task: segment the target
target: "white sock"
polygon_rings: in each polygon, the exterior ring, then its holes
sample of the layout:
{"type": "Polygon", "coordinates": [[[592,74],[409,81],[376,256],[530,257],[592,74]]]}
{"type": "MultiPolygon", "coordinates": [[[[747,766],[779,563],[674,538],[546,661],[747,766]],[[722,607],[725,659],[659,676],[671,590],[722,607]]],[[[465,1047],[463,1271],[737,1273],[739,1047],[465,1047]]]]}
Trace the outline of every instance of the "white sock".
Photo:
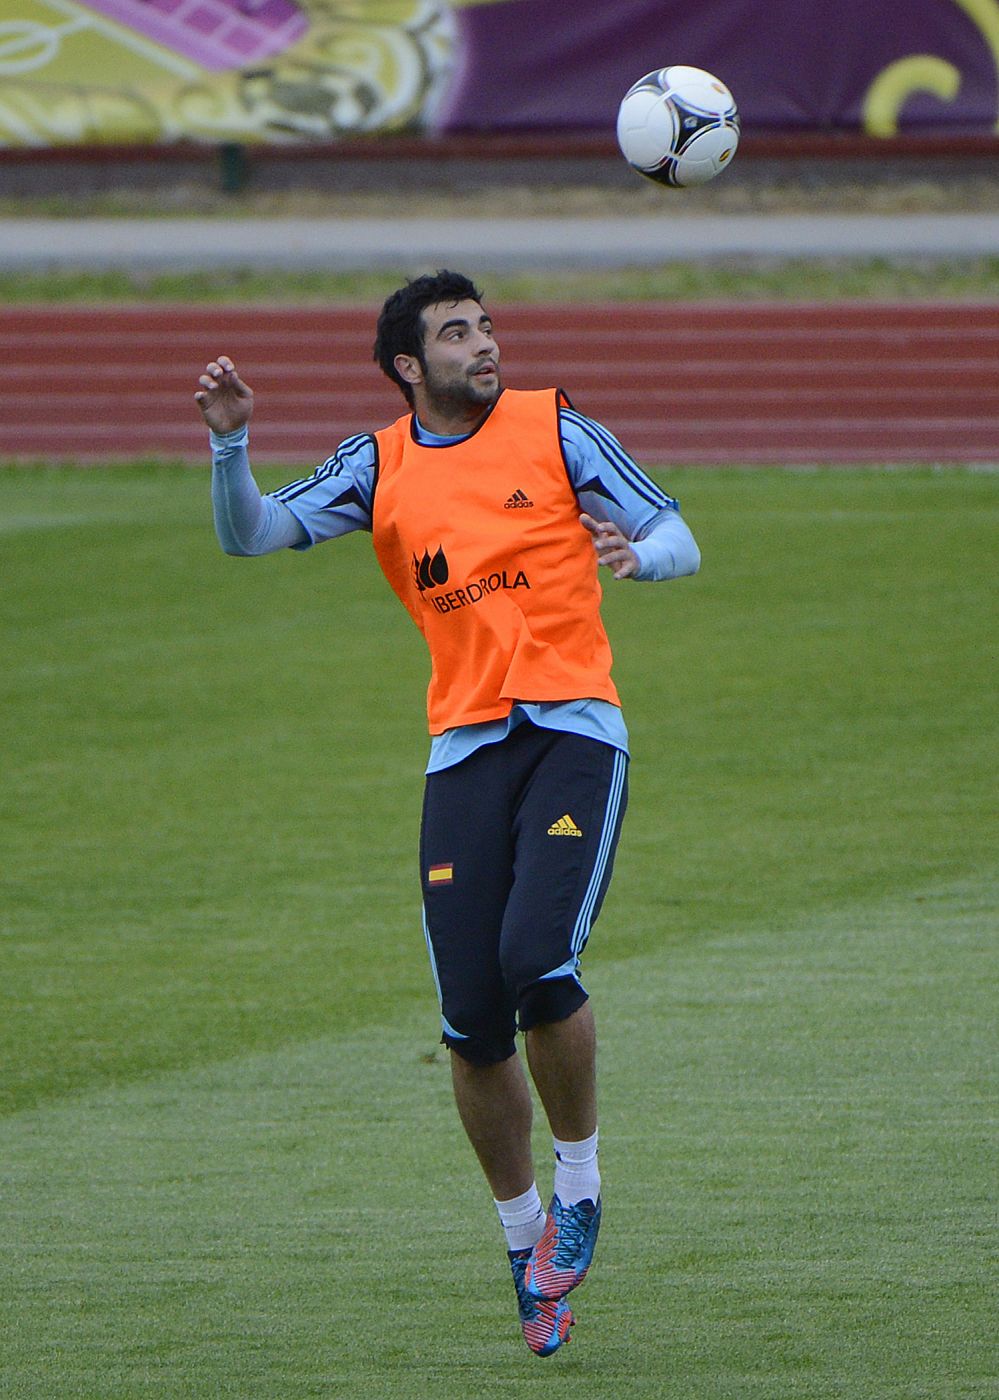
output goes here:
{"type": "Polygon", "coordinates": [[[546,1212],[539,1195],[536,1184],[532,1183],[531,1187],[519,1196],[507,1201],[494,1200],[506,1237],[508,1250],[512,1251],[532,1248],[540,1238],[544,1228],[546,1212]]]}
{"type": "Polygon", "coordinates": [[[586,1199],[596,1202],[599,1196],[601,1180],[598,1165],[598,1131],[584,1141],[568,1142],[553,1138],[556,1161],[554,1190],[563,1205],[571,1205],[586,1199]]]}

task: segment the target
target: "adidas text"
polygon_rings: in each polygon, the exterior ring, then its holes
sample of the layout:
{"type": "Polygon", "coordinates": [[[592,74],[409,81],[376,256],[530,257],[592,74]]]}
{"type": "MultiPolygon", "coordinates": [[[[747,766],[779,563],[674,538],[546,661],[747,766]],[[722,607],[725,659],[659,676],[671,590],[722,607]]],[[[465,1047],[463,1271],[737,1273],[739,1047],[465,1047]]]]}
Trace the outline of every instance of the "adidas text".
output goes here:
{"type": "Polygon", "coordinates": [[[583,834],[570,815],[566,814],[550,827],[547,834],[551,836],[564,836],[581,838],[583,834]]]}

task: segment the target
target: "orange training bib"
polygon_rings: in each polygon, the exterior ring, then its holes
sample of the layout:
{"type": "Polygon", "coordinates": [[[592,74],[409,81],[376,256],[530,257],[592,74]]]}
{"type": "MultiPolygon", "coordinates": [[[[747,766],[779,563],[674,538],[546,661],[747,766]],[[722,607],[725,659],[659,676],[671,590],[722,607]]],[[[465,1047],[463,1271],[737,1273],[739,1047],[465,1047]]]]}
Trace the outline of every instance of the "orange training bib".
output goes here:
{"type": "Polygon", "coordinates": [[[610,675],[611,652],[599,612],[601,594],[595,552],[583,526],[562,455],[558,418],[561,391],[505,391],[476,432],[459,443],[437,447],[422,445],[413,438],[411,414],[375,434],[379,457],[373,513],[373,543],[382,571],[426,638],[433,663],[428,693],[429,728],[433,735],[455,726],[505,717],[517,700],[538,702],[594,698],[620,703],[610,675]]]}

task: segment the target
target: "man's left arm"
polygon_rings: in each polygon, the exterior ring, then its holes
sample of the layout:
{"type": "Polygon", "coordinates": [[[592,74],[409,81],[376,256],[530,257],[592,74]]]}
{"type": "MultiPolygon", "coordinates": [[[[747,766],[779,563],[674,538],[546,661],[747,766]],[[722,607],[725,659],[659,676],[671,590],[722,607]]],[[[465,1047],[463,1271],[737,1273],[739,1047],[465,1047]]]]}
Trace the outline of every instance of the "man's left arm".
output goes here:
{"type": "Polygon", "coordinates": [[[590,532],[600,565],[610,568],[615,578],[631,578],[641,581],[658,581],[697,573],[701,552],[679,510],[679,503],[667,494],[638,466],[612,434],[598,423],[571,409],[561,408],[559,420],[563,449],[570,480],[581,506],[581,524],[590,532]]]}

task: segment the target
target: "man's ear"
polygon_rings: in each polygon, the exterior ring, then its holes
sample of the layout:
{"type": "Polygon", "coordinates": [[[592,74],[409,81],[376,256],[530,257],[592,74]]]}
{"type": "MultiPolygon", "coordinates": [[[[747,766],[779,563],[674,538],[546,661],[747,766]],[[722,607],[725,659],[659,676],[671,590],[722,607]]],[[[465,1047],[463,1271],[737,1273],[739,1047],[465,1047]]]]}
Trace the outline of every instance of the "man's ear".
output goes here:
{"type": "Polygon", "coordinates": [[[393,363],[395,370],[402,380],[410,385],[415,386],[423,382],[423,371],[419,360],[416,356],[404,354],[395,355],[393,363]]]}

